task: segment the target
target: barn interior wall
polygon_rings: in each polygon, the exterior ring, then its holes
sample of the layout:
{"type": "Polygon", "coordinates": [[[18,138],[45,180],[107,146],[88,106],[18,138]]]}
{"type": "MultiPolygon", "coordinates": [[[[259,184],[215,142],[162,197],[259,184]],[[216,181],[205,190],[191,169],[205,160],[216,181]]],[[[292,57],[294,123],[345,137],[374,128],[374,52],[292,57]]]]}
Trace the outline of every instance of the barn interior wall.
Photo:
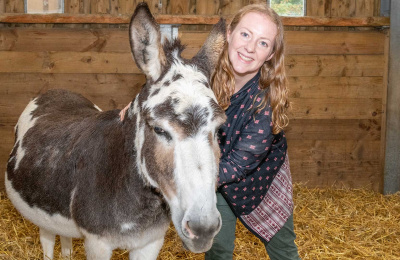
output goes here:
{"type": "MultiPolygon", "coordinates": [[[[286,68],[289,82],[290,96],[293,108],[290,115],[290,124],[286,132],[288,140],[292,175],[295,182],[301,182],[311,187],[343,186],[355,188],[365,188],[381,191],[383,183],[383,154],[385,119],[388,29],[368,27],[315,27],[285,26],[286,54],[286,68]]],[[[49,24],[0,24],[0,172],[5,173],[7,160],[14,141],[13,129],[20,114],[30,99],[51,88],[66,88],[83,94],[104,110],[122,108],[134,98],[145,79],[134,63],[130,54],[127,25],[49,24]]],[[[236,12],[241,6],[259,1],[244,0],[236,1],[162,0],[162,6],[158,6],[159,0],[149,0],[153,13],[165,14],[228,15],[236,12]]],[[[311,16],[332,17],[362,17],[379,16],[379,0],[307,0],[307,14],[311,16]]],[[[130,14],[139,0],[95,1],[65,0],[65,13],[89,13],[130,14]]],[[[182,56],[188,57],[195,54],[206,38],[210,25],[182,25],[179,30],[180,37],[187,47],[182,56]]],[[[24,0],[0,0],[0,13],[24,13],[24,0]]],[[[0,189],[3,189],[4,174],[0,174],[0,189]]]]}

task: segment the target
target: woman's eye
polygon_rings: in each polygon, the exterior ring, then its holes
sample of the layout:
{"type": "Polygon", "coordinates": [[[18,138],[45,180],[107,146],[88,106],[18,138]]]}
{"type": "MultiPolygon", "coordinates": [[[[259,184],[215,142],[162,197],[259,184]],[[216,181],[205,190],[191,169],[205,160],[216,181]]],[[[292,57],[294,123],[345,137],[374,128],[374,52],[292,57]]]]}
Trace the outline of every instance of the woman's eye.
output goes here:
{"type": "Polygon", "coordinates": [[[244,32],[241,33],[242,36],[247,38],[249,35],[248,33],[244,32]]]}
{"type": "Polygon", "coordinates": [[[266,42],[262,41],[261,43],[260,41],[260,45],[263,47],[268,47],[268,44],[266,42]]]}

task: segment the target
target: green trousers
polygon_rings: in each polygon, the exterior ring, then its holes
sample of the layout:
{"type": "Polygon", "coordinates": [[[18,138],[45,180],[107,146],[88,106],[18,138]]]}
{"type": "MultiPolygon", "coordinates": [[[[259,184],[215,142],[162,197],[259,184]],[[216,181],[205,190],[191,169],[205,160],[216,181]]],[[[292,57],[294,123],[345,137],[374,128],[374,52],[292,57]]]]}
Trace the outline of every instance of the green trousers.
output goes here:
{"type": "MultiPolygon", "coordinates": [[[[222,226],[221,230],[214,239],[213,247],[205,254],[205,260],[229,260],[233,258],[234,245],[236,225],[236,217],[223,197],[220,193],[217,193],[217,207],[221,214],[222,220],[222,226]]],[[[271,260],[296,260],[300,259],[296,245],[294,242],[296,236],[294,232],[293,215],[291,215],[285,224],[269,242],[264,244],[267,252],[271,260]]]]}

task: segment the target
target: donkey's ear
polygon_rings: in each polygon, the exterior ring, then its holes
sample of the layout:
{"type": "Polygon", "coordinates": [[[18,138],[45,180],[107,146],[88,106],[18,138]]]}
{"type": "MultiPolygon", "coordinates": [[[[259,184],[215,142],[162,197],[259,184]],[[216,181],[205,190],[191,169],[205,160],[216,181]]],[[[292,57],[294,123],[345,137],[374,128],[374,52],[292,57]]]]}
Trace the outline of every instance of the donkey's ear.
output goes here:
{"type": "Polygon", "coordinates": [[[154,81],[158,79],[166,62],[166,58],[160,40],[161,38],[159,26],[152,15],[146,3],[142,2],[137,5],[137,6],[130,22],[129,29],[130,43],[132,54],[137,65],[148,78],[154,81]]]}
{"type": "Polygon", "coordinates": [[[192,58],[200,63],[200,64],[204,64],[205,69],[207,69],[210,74],[210,76],[218,62],[219,57],[223,49],[226,42],[226,25],[225,20],[221,18],[218,23],[213,26],[208,37],[203,45],[197,54],[192,58]]]}

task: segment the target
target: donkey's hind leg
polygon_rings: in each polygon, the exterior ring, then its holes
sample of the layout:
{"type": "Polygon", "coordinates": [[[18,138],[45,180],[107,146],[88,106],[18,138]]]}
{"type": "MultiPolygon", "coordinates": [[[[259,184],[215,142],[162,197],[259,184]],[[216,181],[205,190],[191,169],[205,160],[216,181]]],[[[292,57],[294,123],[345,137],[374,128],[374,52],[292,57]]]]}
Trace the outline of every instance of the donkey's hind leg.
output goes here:
{"type": "Polygon", "coordinates": [[[56,235],[42,228],[41,227],[39,232],[40,236],[40,241],[42,246],[43,252],[43,259],[53,259],[54,250],[55,240],[56,235]]]}
{"type": "Polygon", "coordinates": [[[73,238],[69,237],[60,236],[61,248],[62,257],[65,259],[70,259],[72,255],[73,246],[72,243],[72,239],[73,238]]]}

